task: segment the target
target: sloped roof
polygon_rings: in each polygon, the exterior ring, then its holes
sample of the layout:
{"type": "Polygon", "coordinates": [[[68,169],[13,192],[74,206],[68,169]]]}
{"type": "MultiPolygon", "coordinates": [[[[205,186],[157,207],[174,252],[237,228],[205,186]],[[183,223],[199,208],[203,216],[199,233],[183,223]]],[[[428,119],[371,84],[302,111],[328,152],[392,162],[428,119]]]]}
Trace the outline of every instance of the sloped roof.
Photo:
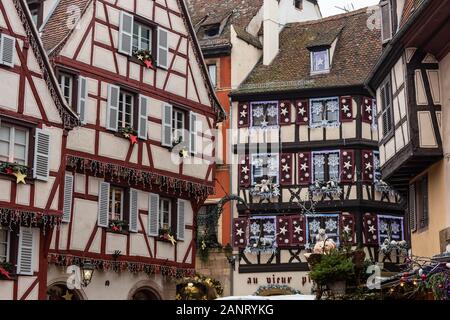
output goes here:
{"type": "Polygon", "coordinates": [[[408,20],[412,15],[415,10],[420,6],[423,1],[424,0],[406,0],[405,3],[403,10],[401,19],[400,24],[400,26],[403,26],[408,20]]]}
{"type": "Polygon", "coordinates": [[[265,67],[261,60],[240,87],[231,94],[260,93],[277,92],[308,89],[314,89],[363,85],[365,79],[381,54],[380,30],[368,28],[367,23],[370,13],[365,8],[352,12],[309,22],[296,23],[288,24],[280,34],[280,51],[271,64],[265,67]],[[338,37],[330,72],[326,74],[311,75],[310,64],[310,52],[309,48],[318,44],[323,45],[328,45],[338,37]]]}
{"type": "MultiPolygon", "coordinates": [[[[244,30],[253,18],[259,11],[263,5],[264,0],[186,0],[192,21],[196,30],[200,45],[203,49],[213,47],[228,45],[230,44],[230,30],[231,24],[240,28],[240,30],[244,30]],[[203,37],[204,31],[204,27],[215,23],[219,24],[225,22],[220,34],[213,38],[207,38],[203,37]],[[223,19],[229,19],[226,21],[223,19]]],[[[259,39],[248,33],[243,40],[252,44],[259,43],[259,39]]]]}

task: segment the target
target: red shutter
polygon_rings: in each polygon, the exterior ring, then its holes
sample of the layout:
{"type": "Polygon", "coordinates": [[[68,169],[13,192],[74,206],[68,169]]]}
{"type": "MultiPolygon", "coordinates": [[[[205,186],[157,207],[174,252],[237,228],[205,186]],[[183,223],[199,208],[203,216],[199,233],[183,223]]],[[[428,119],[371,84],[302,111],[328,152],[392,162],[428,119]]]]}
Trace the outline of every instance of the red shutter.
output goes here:
{"type": "Polygon", "coordinates": [[[373,119],[374,114],[372,113],[374,112],[373,107],[373,99],[368,97],[364,97],[363,100],[361,113],[362,115],[362,120],[363,122],[371,124],[373,119]]]}
{"type": "Polygon", "coordinates": [[[292,241],[291,242],[293,246],[300,245],[304,245],[306,242],[306,232],[305,217],[302,215],[298,215],[300,216],[295,216],[291,217],[291,226],[292,241]]]}
{"type": "Polygon", "coordinates": [[[343,234],[345,232],[350,232],[351,238],[351,242],[352,244],[356,243],[355,224],[355,220],[353,214],[347,213],[345,213],[341,215],[340,220],[341,233],[343,234]]]}
{"type": "Polygon", "coordinates": [[[251,113],[250,115],[250,111],[251,112],[249,103],[239,103],[238,108],[238,113],[239,111],[238,118],[238,127],[241,128],[249,127],[251,113]]]}
{"type": "Polygon", "coordinates": [[[309,152],[302,152],[298,154],[298,169],[299,175],[298,180],[299,178],[298,184],[301,185],[309,185],[311,182],[311,174],[312,170],[311,153],[309,152]]]}
{"type": "Polygon", "coordinates": [[[365,182],[372,182],[374,177],[374,158],[373,151],[371,150],[362,150],[361,160],[361,164],[362,168],[361,167],[362,175],[362,181],[365,182]]]}
{"type": "Polygon", "coordinates": [[[378,223],[377,216],[374,214],[366,214],[364,217],[363,221],[364,239],[364,244],[369,245],[377,245],[378,243],[378,223]]]}
{"type": "Polygon", "coordinates": [[[341,182],[348,183],[354,182],[355,168],[355,157],[354,150],[342,150],[341,153],[341,182]]]}
{"type": "Polygon", "coordinates": [[[246,247],[247,243],[247,218],[237,218],[233,220],[233,246],[236,247],[241,248],[246,247]]]}
{"type": "Polygon", "coordinates": [[[278,247],[288,247],[292,246],[292,222],[291,217],[287,216],[283,216],[276,218],[278,219],[277,224],[277,241],[278,247]]]}
{"type": "Polygon", "coordinates": [[[287,154],[281,154],[280,159],[279,167],[280,173],[280,185],[285,186],[292,185],[293,183],[293,154],[289,153],[287,154]]]}
{"type": "Polygon", "coordinates": [[[353,110],[352,97],[350,96],[342,96],[344,97],[340,97],[340,116],[341,122],[352,122],[354,119],[353,114],[353,110]]]}
{"type": "Polygon", "coordinates": [[[307,100],[297,100],[296,103],[296,109],[295,107],[296,113],[296,124],[302,125],[307,124],[309,124],[309,101],[307,100]]]}
{"type": "Polygon", "coordinates": [[[250,187],[251,183],[251,172],[250,159],[249,155],[244,155],[246,156],[240,156],[239,163],[239,176],[240,186],[246,188],[250,187]]]}
{"type": "Polygon", "coordinates": [[[291,101],[282,101],[280,102],[279,115],[279,123],[281,126],[286,125],[290,125],[291,123],[291,119],[292,105],[291,101]]]}

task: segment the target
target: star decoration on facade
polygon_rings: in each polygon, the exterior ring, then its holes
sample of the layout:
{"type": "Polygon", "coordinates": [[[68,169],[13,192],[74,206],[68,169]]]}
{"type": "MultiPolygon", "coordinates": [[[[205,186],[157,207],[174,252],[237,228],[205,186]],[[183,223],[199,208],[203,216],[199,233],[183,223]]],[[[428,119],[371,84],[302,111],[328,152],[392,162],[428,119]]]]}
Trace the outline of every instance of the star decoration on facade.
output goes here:
{"type": "Polygon", "coordinates": [[[287,172],[289,172],[290,168],[288,164],[285,164],[284,166],[283,164],[282,171],[287,172]]]}
{"type": "Polygon", "coordinates": [[[134,145],[138,143],[138,140],[137,142],[138,137],[134,135],[131,135],[129,136],[130,142],[133,146],[134,145]]]}
{"type": "Polygon", "coordinates": [[[344,232],[348,234],[349,232],[350,234],[351,228],[347,225],[345,226],[344,227],[344,232]]]}
{"type": "Polygon", "coordinates": [[[269,123],[265,120],[261,122],[261,126],[262,128],[266,128],[267,127],[269,123]]]}
{"type": "Polygon", "coordinates": [[[147,69],[153,69],[153,62],[150,60],[145,60],[144,63],[147,69]]]}
{"type": "Polygon", "coordinates": [[[351,165],[350,161],[346,162],[344,162],[344,168],[348,170],[352,167],[352,163],[351,165]]]}
{"type": "Polygon", "coordinates": [[[282,108],[281,110],[281,114],[284,116],[286,116],[288,114],[288,110],[286,108],[282,108]]]}
{"type": "Polygon", "coordinates": [[[371,233],[375,233],[375,231],[376,231],[374,226],[373,225],[369,227],[369,232],[371,233]]]}
{"type": "Polygon", "coordinates": [[[63,300],[72,300],[73,294],[69,293],[70,292],[66,290],[65,296],[64,294],[62,297],[63,298],[65,299],[63,300]]]}
{"type": "Polygon", "coordinates": [[[387,249],[387,245],[383,243],[380,247],[381,251],[386,251],[387,249]]]}
{"type": "Polygon", "coordinates": [[[294,233],[301,234],[302,230],[303,231],[300,226],[296,226],[295,229],[294,233]]]}
{"type": "Polygon", "coordinates": [[[350,111],[350,109],[348,105],[343,105],[342,110],[342,111],[346,113],[350,111]]]}
{"type": "Polygon", "coordinates": [[[236,235],[240,237],[242,236],[243,233],[244,235],[244,232],[242,228],[240,228],[236,231],[236,235]]]}
{"type": "Polygon", "coordinates": [[[305,108],[303,107],[299,109],[298,113],[303,116],[306,112],[305,108]]]}
{"type": "Polygon", "coordinates": [[[169,235],[168,237],[169,243],[170,241],[173,246],[177,243],[177,242],[174,237],[173,235],[169,235]]]}
{"type": "Polygon", "coordinates": [[[311,244],[310,243],[306,243],[305,245],[305,249],[307,250],[311,249],[311,244]]]}
{"type": "Polygon", "coordinates": [[[22,173],[22,172],[19,171],[12,174],[16,177],[16,182],[17,184],[21,183],[26,184],[25,177],[26,179],[27,175],[22,173]]]}
{"type": "Polygon", "coordinates": [[[240,114],[241,118],[245,118],[247,115],[248,114],[246,110],[244,110],[240,112],[240,114]]]}
{"type": "Polygon", "coordinates": [[[242,173],[247,174],[249,172],[249,168],[247,166],[243,166],[245,167],[242,167],[242,173]]]}
{"type": "Polygon", "coordinates": [[[142,61],[144,57],[141,55],[139,55],[137,56],[138,60],[142,61]]]}
{"type": "Polygon", "coordinates": [[[301,170],[306,172],[308,169],[308,165],[306,163],[302,163],[304,164],[301,164],[301,170]]]}
{"type": "Polygon", "coordinates": [[[284,227],[280,228],[280,234],[281,234],[285,235],[287,232],[287,231],[286,227],[282,226],[284,227]]]}
{"type": "Polygon", "coordinates": [[[372,108],[369,104],[367,107],[366,105],[366,111],[367,113],[371,113],[372,112],[372,108]]]}
{"type": "Polygon", "coordinates": [[[366,163],[365,166],[366,170],[371,170],[373,166],[372,165],[370,162],[368,163],[366,163]]]}

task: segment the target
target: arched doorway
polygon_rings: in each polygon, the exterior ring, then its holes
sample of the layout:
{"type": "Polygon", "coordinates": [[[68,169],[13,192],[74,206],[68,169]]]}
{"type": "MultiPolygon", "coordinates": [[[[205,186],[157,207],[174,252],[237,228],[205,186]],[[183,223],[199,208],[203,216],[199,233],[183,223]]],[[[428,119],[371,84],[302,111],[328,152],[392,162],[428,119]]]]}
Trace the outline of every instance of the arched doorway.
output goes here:
{"type": "Polygon", "coordinates": [[[144,287],[145,288],[140,288],[133,293],[131,300],[161,300],[161,299],[157,292],[150,288],[144,287]]]}
{"type": "Polygon", "coordinates": [[[47,300],[84,300],[82,294],[77,290],[72,290],[68,289],[66,284],[64,283],[55,283],[48,287],[47,292],[47,300]]]}

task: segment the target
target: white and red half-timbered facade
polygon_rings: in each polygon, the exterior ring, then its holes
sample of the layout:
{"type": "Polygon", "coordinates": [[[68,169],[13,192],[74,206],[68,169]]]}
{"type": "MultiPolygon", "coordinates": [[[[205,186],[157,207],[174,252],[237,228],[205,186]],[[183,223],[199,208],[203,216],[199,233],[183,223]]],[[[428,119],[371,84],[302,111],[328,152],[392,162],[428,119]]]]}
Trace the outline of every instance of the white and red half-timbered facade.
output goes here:
{"type": "Polygon", "coordinates": [[[232,92],[233,105],[231,117],[235,129],[234,136],[233,193],[238,195],[247,203],[238,205],[233,227],[233,245],[238,255],[234,274],[235,294],[252,294],[263,285],[287,285],[306,294],[312,288],[308,274],[309,269],[304,254],[313,249],[318,238],[330,237],[339,245],[350,244],[364,247],[368,258],[375,262],[385,262],[385,268],[398,262],[389,255],[384,255],[380,249],[389,238],[400,242],[405,240],[401,197],[381,180],[375,116],[376,101],[364,87],[364,81],[381,52],[379,31],[367,28],[367,20],[373,12],[363,9],[357,11],[310,22],[288,24],[280,35],[280,52],[270,63],[261,62],[238,89],[232,92]],[[357,55],[359,62],[352,61],[357,55]]]}
{"type": "Polygon", "coordinates": [[[63,94],[83,124],[70,132],[67,141],[63,223],[59,230],[55,230],[50,249],[48,283],[56,295],[67,278],[66,266],[81,265],[88,260],[97,268],[90,286],[73,293],[80,299],[175,299],[175,285],[170,279],[194,273],[195,261],[195,213],[214,188],[214,129],[223,112],[215,96],[183,1],[115,1],[93,0],[68,1],[61,0],[42,28],[42,39],[56,71],[63,94]],[[72,20],[72,5],[78,6],[79,19],[72,20]]]}
{"type": "Polygon", "coordinates": [[[64,100],[30,14],[24,1],[20,0],[9,0],[0,2],[0,300],[20,300],[45,299],[47,288],[47,259],[52,233],[60,225],[63,208],[63,182],[65,170],[64,158],[68,131],[79,123],[75,113],[70,110],[64,100]]]}

